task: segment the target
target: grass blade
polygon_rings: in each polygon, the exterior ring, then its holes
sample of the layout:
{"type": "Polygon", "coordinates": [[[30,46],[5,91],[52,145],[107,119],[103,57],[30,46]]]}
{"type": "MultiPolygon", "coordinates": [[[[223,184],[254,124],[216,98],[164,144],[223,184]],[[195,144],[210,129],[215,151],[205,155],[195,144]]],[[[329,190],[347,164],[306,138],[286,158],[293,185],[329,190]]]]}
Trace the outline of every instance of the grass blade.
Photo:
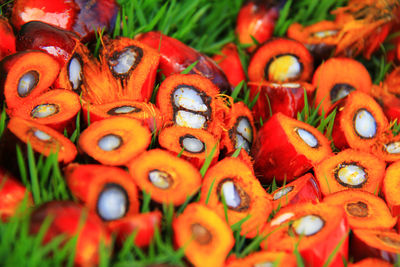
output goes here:
{"type": "Polygon", "coordinates": [[[37,171],[36,166],[34,155],[32,148],[29,142],[27,144],[27,150],[28,166],[32,188],[32,193],[35,204],[40,204],[42,201],[41,197],[37,171]]]}

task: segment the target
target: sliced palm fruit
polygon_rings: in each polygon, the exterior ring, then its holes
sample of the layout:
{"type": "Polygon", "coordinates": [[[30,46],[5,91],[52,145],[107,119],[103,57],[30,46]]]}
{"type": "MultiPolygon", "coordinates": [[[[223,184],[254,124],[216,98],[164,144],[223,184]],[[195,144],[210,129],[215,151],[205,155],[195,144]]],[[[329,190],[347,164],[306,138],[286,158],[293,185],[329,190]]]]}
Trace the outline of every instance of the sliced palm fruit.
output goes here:
{"type": "Polygon", "coordinates": [[[244,163],[250,167],[254,175],[254,170],[253,165],[254,167],[254,161],[251,155],[248,153],[243,149],[241,149],[237,155],[237,150],[234,151],[230,153],[226,154],[225,158],[226,157],[235,157],[239,159],[244,162],[244,163]]]}
{"type": "Polygon", "coordinates": [[[163,127],[163,116],[159,110],[154,104],[150,103],[143,102],[130,100],[122,100],[103,104],[91,104],[87,103],[82,105],[84,119],[85,119],[87,123],[89,119],[91,123],[100,120],[107,119],[105,118],[124,116],[133,118],[141,121],[143,125],[147,126],[151,132],[153,132],[163,127]]]}
{"type": "MultiPolygon", "coordinates": [[[[26,151],[26,144],[29,142],[34,152],[48,156],[51,154],[57,154],[57,159],[59,162],[68,163],[75,159],[77,152],[75,145],[67,138],[62,134],[51,128],[36,122],[30,121],[17,117],[12,117],[9,121],[6,130],[2,139],[12,147],[6,153],[13,153],[9,151],[15,151],[16,139],[17,139],[18,144],[22,145],[21,151],[26,151]],[[5,136],[10,135],[10,138],[5,136]],[[8,141],[6,140],[12,138],[8,141]]],[[[6,157],[12,158],[8,155],[4,155],[4,162],[8,162],[6,157]]],[[[11,159],[15,159],[15,156],[11,159]]]]}
{"type": "Polygon", "coordinates": [[[386,161],[387,162],[392,162],[399,161],[400,159],[400,135],[398,135],[394,136],[392,132],[389,130],[380,135],[377,141],[374,146],[371,147],[371,152],[379,158],[386,161]]]}
{"type": "Polygon", "coordinates": [[[349,190],[341,191],[326,196],[323,201],[328,204],[342,206],[345,211],[351,228],[386,229],[393,228],[397,222],[396,218],[392,216],[388,207],[384,201],[379,197],[369,192],[360,190],[350,189],[349,190]]]}
{"type": "Polygon", "coordinates": [[[116,235],[116,239],[119,245],[123,246],[127,239],[133,234],[135,235],[133,242],[136,246],[141,247],[145,247],[149,245],[153,240],[156,230],[160,233],[161,229],[161,225],[162,215],[160,211],[153,211],[146,213],[140,213],[132,215],[129,215],[117,220],[111,221],[107,224],[109,230],[116,235]]]}
{"type": "Polygon", "coordinates": [[[287,183],[302,175],[312,168],[316,164],[329,157],[332,153],[329,141],[324,135],[315,128],[308,124],[291,118],[278,112],[270,118],[262,127],[258,132],[256,140],[253,149],[253,154],[255,162],[254,167],[257,174],[260,174],[260,179],[264,182],[272,182],[274,176],[277,183],[282,184],[286,181],[287,183]]]}
{"type": "Polygon", "coordinates": [[[93,159],[105,165],[123,165],[127,163],[142,152],[146,150],[151,141],[151,134],[148,128],[142,125],[141,122],[135,119],[127,117],[115,117],[97,121],[93,123],[81,133],[78,142],[79,149],[93,159]]]}
{"type": "Polygon", "coordinates": [[[367,69],[359,62],[350,58],[330,58],[319,66],[315,71],[312,82],[316,88],[316,98],[315,100],[317,104],[321,103],[321,110],[327,112],[331,109],[332,104],[345,97],[351,92],[357,90],[370,94],[372,83],[370,75],[367,69]]]}
{"type": "Polygon", "coordinates": [[[296,118],[298,112],[301,112],[304,107],[304,100],[306,96],[311,102],[315,88],[312,84],[304,82],[290,82],[286,83],[266,82],[258,83],[260,82],[249,82],[248,85],[250,89],[250,98],[253,99],[258,97],[252,110],[255,122],[258,123],[261,119],[264,123],[273,115],[280,112],[289,117],[296,118]]]}
{"type": "Polygon", "coordinates": [[[229,252],[234,245],[234,239],[232,231],[226,221],[222,218],[212,209],[202,204],[196,203],[192,203],[187,206],[183,213],[176,218],[172,224],[175,240],[178,247],[185,247],[185,257],[195,266],[203,267],[212,266],[218,267],[224,265],[225,260],[229,252]]]}
{"type": "Polygon", "coordinates": [[[352,188],[367,191],[373,193],[379,193],[385,172],[386,163],[370,153],[362,151],[350,149],[346,149],[331,157],[327,158],[315,166],[315,175],[319,183],[322,194],[327,195],[336,192],[346,190],[352,188]]]}
{"type": "Polygon", "coordinates": [[[276,210],[288,205],[293,204],[307,202],[311,202],[316,203],[322,200],[322,195],[313,175],[309,173],[307,173],[288,184],[276,190],[271,194],[273,201],[273,209],[276,210]]]}
{"type": "Polygon", "coordinates": [[[399,216],[400,214],[400,201],[399,197],[400,175],[399,169],[400,171],[400,161],[398,161],[388,166],[390,167],[386,168],[386,172],[383,181],[383,194],[385,198],[386,202],[390,209],[393,216],[399,216]]]}
{"type": "Polygon", "coordinates": [[[127,165],[130,173],[133,179],[140,189],[148,193],[155,202],[164,203],[171,203],[174,205],[180,205],[184,203],[186,199],[194,194],[199,190],[201,183],[201,176],[198,170],[190,163],[185,160],[178,157],[167,151],[159,149],[153,149],[143,153],[129,163],[127,165]]]}
{"type": "Polygon", "coordinates": [[[332,133],[332,137],[335,145],[338,149],[351,148],[369,151],[380,142],[377,142],[383,134],[388,129],[389,125],[386,117],[379,104],[369,95],[360,91],[352,92],[337,105],[341,106],[337,111],[334,125],[332,133]]]}
{"type": "Polygon", "coordinates": [[[116,81],[118,85],[117,92],[121,94],[123,99],[135,100],[147,102],[151,99],[160,58],[160,54],[153,48],[141,42],[125,37],[118,37],[115,39],[105,39],[105,45],[101,53],[101,61],[107,68],[116,81]]]}
{"type": "Polygon", "coordinates": [[[296,261],[296,257],[294,255],[284,252],[259,251],[260,252],[255,252],[243,258],[237,259],[232,259],[227,261],[226,267],[241,267],[245,266],[264,267],[274,266],[279,267],[297,267],[296,261]]]}
{"type": "Polygon", "coordinates": [[[67,183],[69,188],[74,196],[92,211],[97,213],[100,218],[105,221],[114,221],[139,212],[139,202],[137,188],[129,173],[117,167],[91,164],[83,165],[74,163],[67,166],[65,173],[67,183]]]}
{"type": "Polygon", "coordinates": [[[33,205],[32,196],[25,186],[23,185],[14,177],[4,169],[0,166],[0,221],[7,221],[11,217],[17,215],[17,212],[21,205],[27,205],[24,207],[29,207],[33,205]]]}
{"type": "Polygon", "coordinates": [[[16,107],[17,109],[27,101],[34,99],[47,90],[53,83],[59,73],[60,69],[58,62],[52,57],[45,52],[35,51],[25,51],[21,52],[18,52],[2,60],[0,66],[0,71],[2,74],[0,80],[1,88],[4,88],[3,91],[4,96],[7,107],[7,111],[10,115],[16,107]]]}
{"type": "Polygon", "coordinates": [[[293,253],[296,246],[307,266],[323,266],[335,249],[337,252],[331,260],[330,266],[343,266],[342,258],[347,260],[348,254],[348,235],[349,229],[347,219],[342,208],[322,203],[317,204],[307,203],[301,203],[287,206],[279,211],[266,227],[263,235],[269,235],[261,245],[264,250],[271,251],[284,251],[293,253]]]}
{"type": "Polygon", "coordinates": [[[250,154],[256,135],[256,129],[251,111],[248,108],[243,102],[238,102],[233,104],[230,110],[227,114],[227,117],[225,121],[225,129],[222,133],[222,137],[221,146],[225,149],[228,154],[240,148],[244,149],[246,152],[250,154]]]}
{"type": "MultiPolygon", "coordinates": [[[[75,266],[95,266],[99,264],[101,256],[105,249],[111,249],[111,236],[98,216],[84,207],[72,201],[53,201],[42,204],[33,211],[30,217],[30,234],[35,235],[44,232],[40,230],[47,226],[47,231],[43,234],[42,243],[45,244],[66,244],[62,242],[55,241],[56,237],[59,241],[62,234],[66,239],[66,242],[73,241],[75,252],[72,256],[75,266]],[[49,221],[49,217],[53,219],[49,221]]],[[[60,245],[61,250],[64,246],[60,245]]]]}
{"type": "Polygon", "coordinates": [[[208,79],[202,76],[194,74],[176,74],[170,76],[163,81],[159,89],[157,96],[157,105],[163,115],[164,113],[166,122],[169,121],[176,125],[192,128],[205,129],[211,132],[220,132],[219,125],[219,121],[216,115],[217,109],[217,103],[216,98],[219,93],[219,89],[208,79]]]}
{"type": "Polygon", "coordinates": [[[313,58],[305,46],[301,43],[294,40],[282,38],[276,38],[268,41],[261,45],[254,54],[251,59],[248,68],[249,80],[253,82],[269,81],[274,82],[303,81],[307,81],[311,78],[313,67],[313,58]]]}
{"type": "Polygon", "coordinates": [[[80,94],[86,91],[81,87],[85,87],[84,81],[86,77],[84,77],[84,68],[88,68],[86,67],[96,61],[91,57],[89,49],[85,45],[79,41],[75,39],[75,46],[73,50],[70,54],[69,58],[65,59],[66,62],[61,69],[58,77],[54,84],[56,87],[68,89],[80,94]]]}
{"type": "Polygon", "coordinates": [[[77,53],[76,58],[72,57],[66,73],[63,75],[64,81],[71,83],[74,88],[79,84],[82,92],[82,99],[86,102],[92,104],[101,104],[124,100],[149,101],[153,90],[159,59],[159,55],[157,51],[146,45],[129,38],[119,37],[118,39],[112,40],[105,40],[105,46],[100,55],[100,61],[89,57],[83,53],[77,53]]]}
{"type": "Polygon", "coordinates": [[[350,252],[356,262],[368,257],[373,257],[382,259],[391,263],[397,262],[400,251],[400,235],[396,232],[385,229],[386,230],[372,229],[353,229],[353,237],[350,244],[350,252]]]}
{"type": "Polygon", "coordinates": [[[11,115],[20,117],[28,120],[32,120],[36,122],[50,127],[62,133],[66,130],[71,134],[75,126],[75,118],[81,108],[79,97],[77,94],[68,90],[60,89],[54,89],[40,95],[36,98],[26,102],[20,107],[15,109],[11,115]]]}
{"type": "Polygon", "coordinates": [[[378,267],[376,266],[383,267],[393,267],[393,265],[387,261],[378,258],[374,258],[370,257],[372,258],[365,258],[362,260],[355,263],[350,263],[346,266],[351,267],[378,267]]]}
{"type": "Polygon", "coordinates": [[[177,155],[180,154],[180,157],[187,160],[195,166],[200,169],[203,165],[207,157],[212,157],[211,165],[212,164],[217,162],[219,154],[219,149],[218,140],[210,133],[204,130],[177,126],[170,126],[162,129],[158,137],[158,141],[161,147],[177,155]],[[212,149],[215,152],[211,155],[212,149]]]}
{"type": "Polygon", "coordinates": [[[342,26],[334,21],[323,20],[308,26],[304,26],[299,23],[292,23],[289,27],[287,32],[287,36],[292,39],[296,40],[304,44],[307,48],[312,54],[317,63],[327,59],[332,56],[337,44],[338,40],[337,36],[338,36],[342,26]]]}
{"type": "Polygon", "coordinates": [[[271,197],[268,195],[254,175],[251,167],[244,162],[237,158],[227,157],[217,163],[208,169],[204,178],[201,191],[200,202],[205,204],[214,210],[221,218],[225,218],[225,204],[227,211],[227,217],[230,225],[232,225],[244,219],[245,219],[241,227],[241,235],[251,238],[261,231],[261,228],[267,220],[272,208],[271,197]]]}

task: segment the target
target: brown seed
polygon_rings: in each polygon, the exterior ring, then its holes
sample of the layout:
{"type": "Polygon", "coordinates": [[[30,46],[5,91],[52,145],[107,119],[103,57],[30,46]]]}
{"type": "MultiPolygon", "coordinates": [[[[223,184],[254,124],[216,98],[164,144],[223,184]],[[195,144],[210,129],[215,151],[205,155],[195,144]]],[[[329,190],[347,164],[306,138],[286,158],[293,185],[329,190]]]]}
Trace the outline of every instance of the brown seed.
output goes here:
{"type": "Polygon", "coordinates": [[[358,217],[367,217],[368,215],[368,206],[366,203],[359,201],[355,203],[348,203],[346,206],[346,210],[350,215],[358,217]]]}
{"type": "Polygon", "coordinates": [[[199,223],[195,223],[191,225],[191,230],[196,241],[197,242],[202,245],[206,245],[210,243],[212,239],[212,235],[211,235],[210,231],[199,223]]]}

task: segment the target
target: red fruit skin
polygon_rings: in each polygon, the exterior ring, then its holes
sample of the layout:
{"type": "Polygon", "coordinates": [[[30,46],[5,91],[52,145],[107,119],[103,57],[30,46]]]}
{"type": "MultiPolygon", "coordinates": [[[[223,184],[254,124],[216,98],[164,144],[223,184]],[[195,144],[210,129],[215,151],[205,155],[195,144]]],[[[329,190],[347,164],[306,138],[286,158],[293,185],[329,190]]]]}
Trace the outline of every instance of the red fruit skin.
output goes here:
{"type": "Polygon", "coordinates": [[[315,88],[310,84],[304,83],[299,87],[294,88],[283,86],[286,84],[278,84],[265,82],[265,83],[248,82],[248,85],[250,89],[250,99],[254,99],[258,95],[257,100],[252,110],[253,115],[255,122],[260,121],[260,117],[265,123],[273,114],[280,112],[291,118],[296,118],[298,112],[301,112],[304,106],[304,91],[306,90],[308,99],[311,100],[315,88]]]}
{"type": "Polygon", "coordinates": [[[277,184],[283,184],[285,181],[290,182],[307,171],[312,168],[311,161],[305,156],[297,152],[294,146],[287,138],[287,136],[284,130],[281,126],[277,116],[272,116],[261,128],[257,134],[257,137],[253,147],[254,165],[256,176],[264,183],[272,183],[274,176],[277,184]]]}
{"type": "Polygon", "coordinates": [[[108,228],[111,232],[116,234],[117,242],[122,246],[126,240],[130,235],[135,234],[134,244],[139,247],[146,247],[150,244],[153,239],[156,229],[159,233],[161,231],[160,226],[162,218],[162,215],[160,211],[152,211],[154,212],[136,214],[134,215],[128,216],[119,220],[112,221],[107,224],[108,228]]]}
{"type": "Polygon", "coordinates": [[[340,150],[343,150],[350,147],[346,139],[345,134],[343,130],[340,125],[342,125],[340,123],[343,113],[343,109],[346,103],[346,98],[343,98],[334,104],[330,110],[332,110],[336,108],[336,112],[337,112],[334,120],[334,124],[332,130],[332,140],[336,148],[340,150]]]}
{"type": "Polygon", "coordinates": [[[372,247],[367,244],[362,240],[355,234],[353,232],[350,244],[350,253],[354,260],[356,262],[368,257],[380,258],[391,263],[394,263],[398,261],[398,259],[397,254],[383,249],[380,249],[372,247]]]}
{"type": "Polygon", "coordinates": [[[72,29],[72,25],[74,24],[79,8],[73,0],[54,0],[50,1],[46,0],[15,0],[11,18],[11,22],[18,31],[24,23],[31,21],[37,20],[51,24],[68,30],[72,29]]]}
{"type": "MultiPolygon", "coordinates": [[[[275,25],[275,23],[279,16],[279,8],[276,6],[269,6],[261,1],[250,1],[243,6],[240,10],[238,14],[236,28],[236,33],[241,44],[252,44],[255,42],[252,39],[253,36],[258,42],[258,43],[262,43],[272,37],[275,25]]],[[[257,46],[253,45],[248,48],[249,51],[253,51],[257,46]]]]}
{"type": "Polygon", "coordinates": [[[395,228],[397,232],[398,233],[400,234],[400,217],[398,217],[397,223],[395,227],[397,228],[395,228]]]}
{"type": "Polygon", "coordinates": [[[27,206],[31,206],[33,202],[32,197],[29,191],[21,183],[17,181],[18,180],[10,175],[7,171],[0,167],[0,218],[3,222],[8,220],[12,216],[16,213],[17,210],[27,196],[27,206]]]}
{"type": "MultiPolygon", "coordinates": [[[[393,44],[394,48],[389,50],[387,53],[386,59],[390,62],[391,61],[398,63],[400,60],[400,37],[396,37],[390,42],[393,44]]],[[[399,27],[400,29],[400,26],[399,27]]]]}
{"type": "Polygon", "coordinates": [[[376,32],[366,40],[366,45],[363,51],[363,55],[366,59],[370,59],[371,55],[380,47],[388,35],[392,27],[392,24],[388,23],[390,24],[385,24],[378,28],[376,32]]]}
{"type": "Polygon", "coordinates": [[[148,32],[143,34],[138,35],[135,39],[148,45],[157,50],[161,54],[160,64],[161,74],[167,77],[173,74],[180,73],[197,60],[198,62],[196,66],[188,73],[193,74],[199,74],[209,79],[223,91],[230,91],[231,89],[230,85],[224,73],[216,63],[210,58],[183,43],[176,39],[166,36],[159,32],[148,32]]]}
{"type": "Polygon", "coordinates": [[[76,266],[94,266],[98,264],[99,258],[100,244],[102,243],[107,247],[109,247],[111,243],[111,236],[100,219],[96,214],[88,211],[87,209],[80,205],[71,201],[55,201],[51,202],[48,202],[42,205],[33,212],[31,216],[30,233],[33,234],[37,234],[46,218],[50,216],[52,220],[50,225],[43,239],[43,245],[49,242],[54,238],[62,234],[68,239],[78,235],[74,262],[76,266]]]}
{"type": "Polygon", "coordinates": [[[397,119],[398,122],[400,119],[400,105],[396,106],[386,106],[386,104],[383,108],[383,110],[385,114],[389,121],[393,121],[397,119]]]}
{"type": "Polygon", "coordinates": [[[107,28],[112,28],[114,24],[119,8],[115,0],[54,0],[50,1],[46,0],[15,0],[11,18],[12,24],[19,30],[23,24],[33,20],[40,21],[77,33],[83,40],[88,41],[94,37],[96,29],[107,28]]]}
{"type": "MultiPolygon", "coordinates": [[[[341,241],[342,242],[335,256],[331,261],[329,265],[331,267],[339,267],[344,266],[343,257],[347,262],[349,251],[349,230],[350,230],[347,218],[345,214],[344,210],[340,209],[340,213],[335,212],[335,218],[331,219],[333,220],[325,223],[331,224],[330,231],[323,235],[325,237],[313,242],[313,245],[302,246],[301,242],[308,242],[300,239],[300,243],[298,250],[302,257],[306,267],[323,267],[332,253],[341,241]]],[[[296,210],[301,208],[301,206],[306,204],[306,203],[295,206],[288,206],[279,211],[276,217],[277,218],[282,214],[288,212],[296,214],[296,210]]],[[[273,226],[267,223],[265,229],[266,233],[273,231],[285,224],[289,223],[290,218],[273,226]]],[[[265,242],[260,245],[265,250],[270,250],[267,246],[265,242]]],[[[293,247],[284,249],[289,253],[293,253],[293,247]]],[[[327,206],[323,208],[329,208],[329,204],[327,206]]],[[[274,239],[274,243],[279,240],[274,239]]],[[[297,235],[296,239],[300,237],[297,235]]]]}
{"type": "Polygon", "coordinates": [[[296,204],[294,203],[311,202],[316,203],[320,202],[321,199],[322,201],[322,194],[317,183],[316,182],[314,176],[311,174],[310,174],[303,175],[307,177],[307,181],[306,183],[298,193],[295,198],[292,199],[291,203],[296,204]]]}
{"type": "Polygon", "coordinates": [[[7,19],[1,16],[0,17],[0,60],[1,60],[5,57],[16,52],[15,38],[13,30],[7,19]]]}
{"type": "Polygon", "coordinates": [[[22,26],[17,36],[16,47],[18,51],[22,51],[30,49],[35,50],[41,50],[51,55],[60,63],[60,67],[64,66],[69,59],[76,45],[77,40],[79,37],[74,33],[52,25],[39,21],[31,21],[22,26]]]}
{"type": "MultiPolygon", "coordinates": [[[[278,207],[282,207],[288,205],[307,202],[319,203],[322,199],[322,194],[316,182],[314,176],[310,173],[308,173],[298,178],[291,183],[288,184],[284,187],[288,187],[292,185],[296,186],[294,190],[298,190],[295,196],[286,204],[285,197],[286,196],[282,196],[279,200],[273,200],[273,207],[275,211],[278,207]],[[301,180],[307,180],[304,182],[301,180]]],[[[274,196],[274,194],[271,195],[274,196]]]]}
{"type": "Polygon", "coordinates": [[[347,262],[349,251],[349,230],[350,230],[347,219],[343,212],[343,216],[339,224],[329,235],[326,239],[322,240],[317,244],[313,247],[306,249],[300,251],[300,253],[306,263],[307,266],[314,267],[323,267],[326,262],[333,251],[339,243],[339,242],[343,241],[337,252],[336,256],[331,261],[329,266],[339,266],[337,267],[345,266],[342,258],[346,259],[346,263],[347,262]]]}
{"type": "Polygon", "coordinates": [[[215,55],[213,56],[213,60],[217,63],[224,72],[231,86],[234,87],[238,85],[241,81],[246,80],[246,78],[236,45],[234,43],[230,43],[225,45],[221,51],[221,54],[215,55]]]}
{"type": "Polygon", "coordinates": [[[141,91],[142,98],[141,101],[148,102],[149,102],[153,93],[155,83],[157,74],[157,70],[159,66],[159,63],[160,57],[157,63],[158,64],[152,64],[151,68],[149,71],[145,81],[143,84],[141,91]]]}
{"type": "MultiPolygon", "coordinates": [[[[382,109],[386,116],[389,122],[390,121],[394,121],[395,119],[400,120],[400,98],[395,94],[394,94],[389,93],[385,95],[381,95],[378,99],[378,100],[382,107],[382,109]]],[[[396,88],[398,86],[396,84],[396,87],[394,86],[392,87],[396,88]]]]}

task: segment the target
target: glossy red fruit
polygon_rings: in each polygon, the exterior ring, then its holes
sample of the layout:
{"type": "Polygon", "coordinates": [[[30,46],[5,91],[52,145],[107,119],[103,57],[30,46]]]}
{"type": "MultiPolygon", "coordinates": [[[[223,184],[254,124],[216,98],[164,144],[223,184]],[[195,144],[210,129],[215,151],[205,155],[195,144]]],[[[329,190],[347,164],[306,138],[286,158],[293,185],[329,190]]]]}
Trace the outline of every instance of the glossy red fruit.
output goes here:
{"type": "Polygon", "coordinates": [[[159,68],[161,69],[161,74],[167,77],[173,74],[180,73],[193,63],[198,61],[194,68],[188,73],[192,74],[199,74],[209,79],[223,91],[230,91],[230,85],[225,75],[218,65],[210,58],[203,54],[188,46],[176,39],[167,36],[159,32],[147,32],[136,37],[137,40],[150,46],[160,52],[161,56],[159,68]]]}
{"type": "Polygon", "coordinates": [[[5,57],[13,53],[15,53],[16,49],[15,42],[15,38],[13,30],[7,19],[2,16],[0,16],[0,60],[1,60],[5,57]]]}
{"type": "Polygon", "coordinates": [[[322,194],[316,182],[315,177],[311,173],[307,173],[284,186],[278,189],[271,194],[273,199],[273,209],[276,210],[288,205],[292,205],[292,204],[309,202],[316,203],[320,202],[322,199],[322,194]]]}
{"type": "Polygon", "coordinates": [[[76,266],[96,266],[99,262],[99,254],[101,246],[109,247],[111,243],[111,238],[109,233],[98,216],[94,213],[88,211],[87,209],[80,205],[71,201],[55,201],[51,202],[48,202],[40,206],[32,213],[31,217],[30,232],[33,234],[37,234],[42,226],[46,218],[50,217],[51,223],[43,239],[44,244],[48,243],[56,237],[63,234],[67,240],[76,236],[78,236],[76,245],[74,262],[76,266]]]}
{"type": "Polygon", "coordinates": [[[239,55],[236,45],[233,43],[229,43],[222,48],[221,53],[213,56],[213,60],[217,63],[224,72],[231,86],[234,87],[238,85],[241,81],[246,80],[245,72],[244,71],[239,55]]]}
{"type": "Polygon", "coordinates": [[[72,29],[72,27],[76,19],[79,8],[76,3],[72,0],[55,0],[51,1],[45,0],[15,0],[13,9],[11,19],[12,24],[19,30],[23,24],[30,21],[37,20],[51,24],[68,30],[72,29]]]}
{"type": "Polygon", "coordinates": [[[385,229],[386,230],[378,229],[352,229],[353,234],[350,243],[350,252],[355,261],[358,261],[370,257],[379,258],[389,262],[392,264],[398,262],[398,255],[400,252],[400,235],[394,231],[385,229]]]}
{"type": "Polygon", "coordinates": [[[0,220],[5,221],[10,217],[14,215],[26,197],[27,206],[32,206],[32,197],[29,191],[21,183],[17,181],[18,180],[10,175],[7,171],[0,167],[0,220]]]}
{"type": "Polygon", "coordinates": [[[39,21],[32,21],[23,25],[17,35],[16,45],[17,51],[22,51],[30,49],[37,50],[41,50],[51,55],[59,62],[61,66],[65,65],[74,49],[76,45],[76,41],[79,37],[74,33],[52,25],[39,21]]]}
{"type": "Polygon", "coordinates": [[[94,37],[94,31],[103,28],[113,28],[118,11],[118,6],[115,0],[57,0],[48,1],[46,0],[15,0],[11,18],[12,24],[19,30],[23,24],[35,20],[45,22],[52,25],[60,27],[67,30],[76,32],[83,39],[87,40],[94,37]]]}
{"type": "Polygon", "coordinates": [[[271,251],[285,251],[294,254],[296,249],[302,257],[305,266],[312,267],[321,267],[325,266],[338,267],[343,267],[348,258],[349,242],[349,225],[345,214],[344,209],[324,203],[312,204],[314,203],[303,203],[287,206],[281,209],[270,222],[267,223],[264,232],[267,236],[266,240],[260,245],[264,250],[271,251]],[[330,264],[325,265],[329,260],[330,264]]]}
{"type": "Polygon", "coordinates": [[[263,125],[257,133],[257,136],[253,146],[254,168],[257,176],[263,183],[271,183],[275,178],[276,184],[282,184],[293,181],[297,177],[301,176],[311,169],[315,164],[332,155],[332,151],[330,145],[330,141],[320,132],[315,128],[308,124],[289,117],[281,113],[276,113],[263,125]]]}
{"type": "Polygon", "coordinates": [[[236,33],[238,37],[241,44],[253,44],[248,48],[251,52],[257,47],[254,44],[253,38],[257,40],[258,43],[262,43],[272,37],[275,25],[275,23],[279,16],[279,8],[274,2],[276,1],[267,0],[262,1],[250,1],[245,4],[240,10],[237,19],[236,29],[236,33]]]}
{"type": "Polygon", "coordinates": [[[278,83],[268,82],[258,83],[260,82],[249,82],[248,85],[250,89],[250,99],[258,98],[252,110],[255,122],[259,122],[261,118],[263,122],[267,121],[273,114],[280,112],[292,118],[296,118],[298,112],[301,112],[304,106],[304,100],[306,96],[311,103],[313,94],[316,88],[311,84],[304,82],[278,83]]]}
{"type": "Polygon", "coordinates": [[[156,231],[160,232],[162,230],[160,228],[162,216],[161,212],[157,211],[147,213],[143,213],[127,216],[121,219],[113,221],[108,223],[108,227],[111,231],[116,234],[117,241],[121,246],[130,235],[134,234],[134,244],[139,247],[145,247],[149,245],[153,239],[154,235],[156,231]]]}

